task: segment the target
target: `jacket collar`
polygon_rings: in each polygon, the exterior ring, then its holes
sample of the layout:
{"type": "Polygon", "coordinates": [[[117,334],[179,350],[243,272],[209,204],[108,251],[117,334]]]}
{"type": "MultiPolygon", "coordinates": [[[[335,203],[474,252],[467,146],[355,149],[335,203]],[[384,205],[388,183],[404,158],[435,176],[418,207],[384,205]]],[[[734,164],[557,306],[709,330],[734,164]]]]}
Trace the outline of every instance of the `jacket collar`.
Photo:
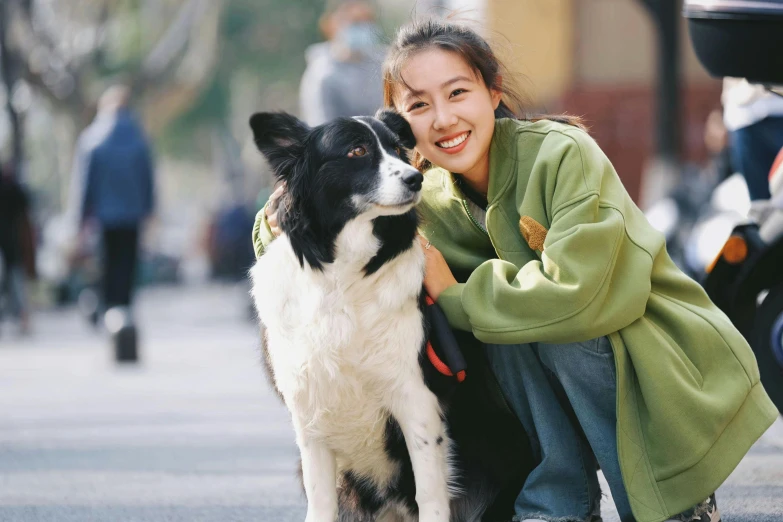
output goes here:
{"type": "MultiPolygon", "coordinates": [[[[516,141],[513,137],[520,125],[521,121],[505,118],[495,120],[495,126],[490,146],[489,169],[490,174],[487,198],[488,202],[488,208],[493,206],[508,188],[514,178],[515,167],[517,160],[516,141]]],[[[465,198],[451,172],[441,169],[445,174],[443,178],[444,187],[450,196],[461,201],[465,198]]]]}

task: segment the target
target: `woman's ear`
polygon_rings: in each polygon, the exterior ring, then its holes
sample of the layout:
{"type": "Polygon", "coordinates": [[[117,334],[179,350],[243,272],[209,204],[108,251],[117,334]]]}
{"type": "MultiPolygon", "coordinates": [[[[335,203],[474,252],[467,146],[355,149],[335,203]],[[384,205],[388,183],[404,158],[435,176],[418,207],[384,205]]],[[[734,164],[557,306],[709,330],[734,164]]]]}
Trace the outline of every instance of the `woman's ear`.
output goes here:
{"type": "Polygon", "coordinates": [[[490,92],[493,109],[497,109],[502,98],[502,81],[503,79],[501,75],[498,75],[492,88],[490,88],[490,92]]]}

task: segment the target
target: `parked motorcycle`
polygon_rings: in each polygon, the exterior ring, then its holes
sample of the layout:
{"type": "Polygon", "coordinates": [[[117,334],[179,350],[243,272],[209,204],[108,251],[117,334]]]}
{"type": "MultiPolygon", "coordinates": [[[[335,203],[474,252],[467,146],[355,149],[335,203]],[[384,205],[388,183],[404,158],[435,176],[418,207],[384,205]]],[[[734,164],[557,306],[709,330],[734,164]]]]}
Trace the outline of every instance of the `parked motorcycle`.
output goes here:
{"type": "MultiPolygon", "coordinates": [[[[771,200],[751,206],[750,221],[735,226],[714,262],[708,266],[703,284],[710,297],[727,315],[748,340],[757,358],[762,383],[779,410],[783,413],[783,150],[770,171],[771,200]]],[[[772,92],[783,96],[783,53],[775,51],[783,48],[783,0],[685,0],[683,13],[688,22],[690,38],[698,58],[712,76],[745,78],[750,82],[764,85],[772,92]]]]}
{"type": "Polygon", "coordinates": [[[736,225],[747,220],[747,215],[750,204],[748,189],[743,177],[739,174],[733,174],[722,180],[687,170],[682,173],[682,180],[671,189],[667,195],[654,203],[645,210],[645,215],[652,226],[664,234],[669,255],[682,271],[697,281],[703,280],[708,266],[718,253],[736,225]]]}

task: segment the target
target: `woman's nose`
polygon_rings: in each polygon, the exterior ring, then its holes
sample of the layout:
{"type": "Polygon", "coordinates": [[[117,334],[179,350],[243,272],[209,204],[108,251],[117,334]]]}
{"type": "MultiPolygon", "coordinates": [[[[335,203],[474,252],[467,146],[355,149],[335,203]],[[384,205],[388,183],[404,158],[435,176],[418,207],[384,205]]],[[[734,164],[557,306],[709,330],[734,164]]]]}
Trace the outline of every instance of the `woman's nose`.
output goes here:
{"type": "Polygon", "coordinates": [[[444,130],[456,124],[458,119],[456,115],[448,106],[448,104],[441,104],[435,107],[435,119],[433,125],[436,130],[444,130]]]}

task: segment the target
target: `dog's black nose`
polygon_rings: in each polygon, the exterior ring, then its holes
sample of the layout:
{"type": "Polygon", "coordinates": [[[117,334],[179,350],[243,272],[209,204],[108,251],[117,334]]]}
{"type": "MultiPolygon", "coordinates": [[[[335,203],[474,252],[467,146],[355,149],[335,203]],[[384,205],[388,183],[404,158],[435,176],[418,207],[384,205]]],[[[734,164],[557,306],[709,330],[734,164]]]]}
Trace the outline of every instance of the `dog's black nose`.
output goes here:
{"type": "Polygon", "coordinates": [[[402,180],[410,190],[416,192],[420,190],[422,185],[423,179],[423,175],[417,171],[413,171],[408,173],[403,174],[402,180]]]}

